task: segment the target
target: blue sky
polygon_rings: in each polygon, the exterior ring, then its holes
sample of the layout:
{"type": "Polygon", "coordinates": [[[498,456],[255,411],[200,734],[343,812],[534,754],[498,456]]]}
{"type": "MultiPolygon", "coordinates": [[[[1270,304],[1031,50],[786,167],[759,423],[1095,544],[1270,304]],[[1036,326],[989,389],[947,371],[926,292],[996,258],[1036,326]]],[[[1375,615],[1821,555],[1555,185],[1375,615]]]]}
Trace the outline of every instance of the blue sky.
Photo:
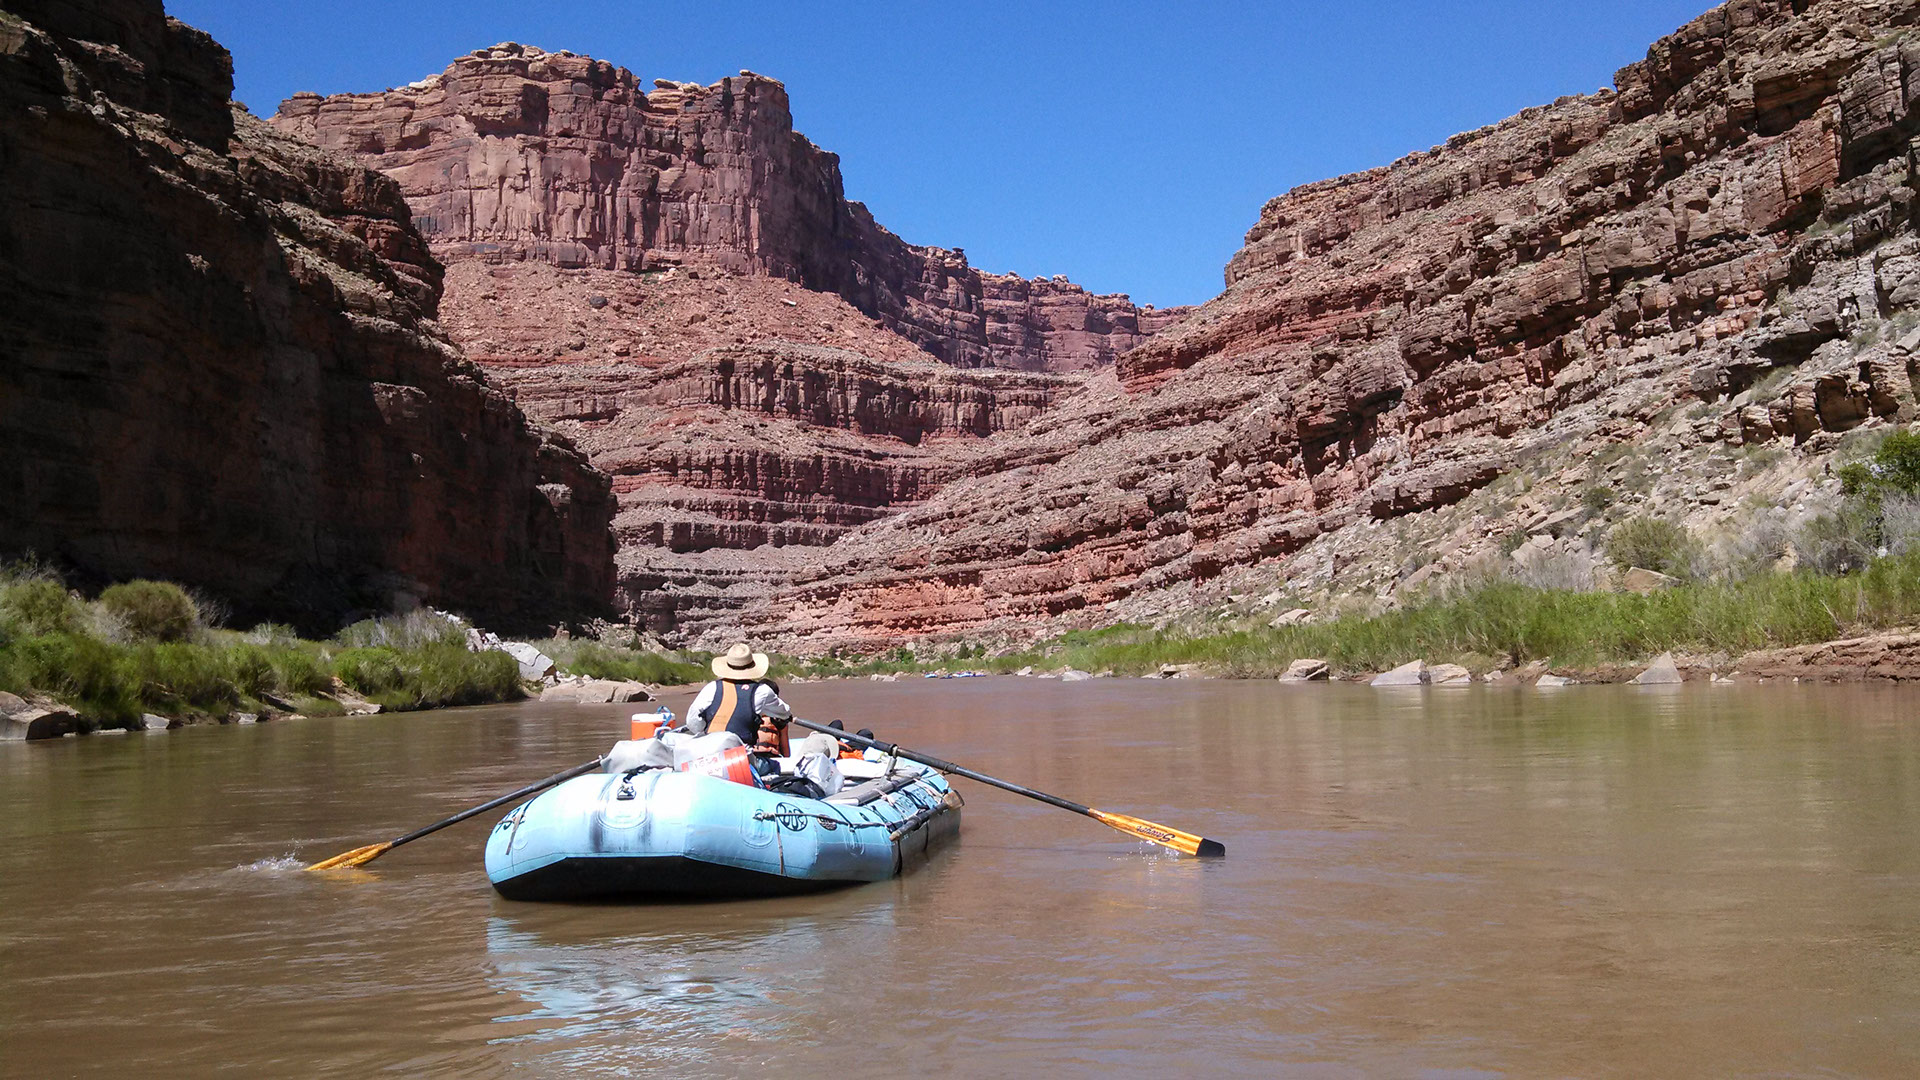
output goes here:
{"type": "Polygon", "coordinates": [[[1223,268],[1267,199],[1297,184],[1372,167],[1564,94],[1592,92],[1659,38],[1706,9],[1708,0],[1363,0],[1287,3],[707,3],[343,0],[295,5],[243,0],[168,0],[168,12],[212,33],[234,53],[237,97],[263,116],[294,91],[372,91],[421,79],[468,50],[508,40],[593,55],[630,68],[647,84],[656,77],[711,82],[745,67],[786,82],[798,130],[841,157],[847,192],[909,242],[963,248],[983,270],[1066,275],[1099,292],[1122,291],[1160,306],[1205,301],[1221,289],[1223,268]]]}

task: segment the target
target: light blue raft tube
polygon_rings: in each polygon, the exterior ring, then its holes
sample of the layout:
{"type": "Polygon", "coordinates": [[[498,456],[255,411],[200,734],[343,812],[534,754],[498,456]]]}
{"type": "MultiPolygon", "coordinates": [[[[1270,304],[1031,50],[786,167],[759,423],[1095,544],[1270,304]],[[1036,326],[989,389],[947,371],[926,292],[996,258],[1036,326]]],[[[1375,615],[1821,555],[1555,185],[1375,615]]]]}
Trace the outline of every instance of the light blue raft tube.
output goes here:
{"type": "Polygon", "coordinates": [[[960,801],[941,774],[916,763],[888,758],[841,761],[847,786],[826,800],[785,794],[700,773],[663,768],[575,777],[537,796],[508,813],[489,835],[485,856],[487,875],[499,893],[508,899],[541,901],[661,897],[752,897],[785,894],[895,877],[958,833],[960,801]]]}

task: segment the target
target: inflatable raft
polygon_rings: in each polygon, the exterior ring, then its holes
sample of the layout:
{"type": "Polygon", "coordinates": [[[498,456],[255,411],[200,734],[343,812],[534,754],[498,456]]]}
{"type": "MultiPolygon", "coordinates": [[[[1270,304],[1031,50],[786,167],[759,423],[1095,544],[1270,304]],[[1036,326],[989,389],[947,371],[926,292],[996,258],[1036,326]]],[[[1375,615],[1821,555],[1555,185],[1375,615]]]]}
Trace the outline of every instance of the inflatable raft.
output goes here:
{"type": "Polygon", "coordinates": [[[694,771],[659,768],[584,775],[564,782],[512,810],[490,833],[485,855],[487,874],[500,895],[515,900],[576,900],[632,897],[761,897],[888,879],[906,870],[958,833],[960,801],[941,774],[921,764],[876,754],[836,762],[845,784],[827,798],[809,798],[694,771]]]}

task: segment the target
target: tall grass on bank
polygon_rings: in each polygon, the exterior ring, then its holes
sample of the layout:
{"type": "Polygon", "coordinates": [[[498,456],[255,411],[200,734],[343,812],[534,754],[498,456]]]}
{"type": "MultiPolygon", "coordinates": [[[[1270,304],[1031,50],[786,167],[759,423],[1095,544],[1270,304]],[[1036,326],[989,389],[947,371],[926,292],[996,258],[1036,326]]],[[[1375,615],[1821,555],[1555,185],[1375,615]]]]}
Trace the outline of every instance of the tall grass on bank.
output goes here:
{"type": "Polygon", "coordinates": [[[711,678],[707,663],[696,659],[678,658],[657,653],[608,645],[591,639],[549,639],[532,643],[554,661],[558,670],[594,678],[635,681],[667,685],[703,682],[711,678]]]}
{"type": "MultiPolygon", "coordinates": [[[[1487,667],[1549,659],[1567,665],[1642,661],[1669,650],[1731,654],[1831,640],[1855,634],[1920,623],[1920,552],[1876,560],[1854,575],[1830,576],[1811,571],[1766,574],[1742,580],[1691,583],[1646,595],[1541,589],[1511,582],[1492,582],[1461,593],[1374,616],[1349,615],[1307,625],[1199,634],[1159,631],[1129,624],[1071,633],[1028,650],[988,657],[946,657],[937,666],[1001,672],[1067,667],[1129,675],[1149,674],[1168,664],[1197,664],[1224,675],[1265,678],[1282,673],[1294,659],[1313,657],[1350,673],[1385,670],[1416,659],[1487,667]]],[[[833,658],[796,665],[809,674],[844,675],[923,670],[936,666],[902,652],[857,663],[833,658]]]]}

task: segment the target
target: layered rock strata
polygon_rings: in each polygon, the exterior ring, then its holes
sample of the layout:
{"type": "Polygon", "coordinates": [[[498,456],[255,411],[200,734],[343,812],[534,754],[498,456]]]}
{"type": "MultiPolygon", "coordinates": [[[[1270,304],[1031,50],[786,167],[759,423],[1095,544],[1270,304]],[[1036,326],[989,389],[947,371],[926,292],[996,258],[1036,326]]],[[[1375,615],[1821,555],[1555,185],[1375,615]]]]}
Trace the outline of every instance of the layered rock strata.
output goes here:
{"type": "Polygon", "coordinates": [[[918,503],[960,474],[993,436],[1028,423],[1077,391],[1079,384],[1066,377],[998,371],[963,371],[929,361],[879,360],[848,350],[773,340],[704,350],[687,359],[651,366],[626,357],[530,367],[516,373],[516,390],[525,408],[570,433],[612,479],[619,502],[620,582],[628,608],[646,626],[687,636],[736,632],[739,610],[764,601],[771,590],[814,562],[807,549],[831,544],[847,531],[918,503]]]}
{"type": "Polygon", "coordinates": [[[231,60],[216,42],[143,0],[7,1],[0,9],[0,433],[0,549],[54,558],[95,579],[158,576],[196,585],[230,601],[238,618],[278,618],[313,626],[409,597],[459,609],[499,627],[535,626],[602,609],[612,597],[611,486],[566,440],[532,424],[466,360],[434,323],[441,274],[393,181],[279,133],[230,106],[231,60]]]}
{"type": "Polygon", "coordinates": [[[1227,269],[1226,292],[1117,362],[1117,383],[1076,399],[1027,440],[996,449],[998,467],[944,489],[922,506],[843,538],[820,568],[758,615],[763,628],[790,644],[870,646],[915,634],[1029,633],[1063,624],[1209,609],[1255,589],[1396,591],[1408,580],[1495,553],[1516,533],[1554,544],[1632,513],[1659,513],[1726,528],[1761,504],[1804,507],[1843,431],[1913,420],[1920,246],[1914,222],[1920,6],[1908,0],[1737,0],[1697,18],[1618,74],[1612,91],[1561,99],[1376,170],[1302,187],[1269,203],[1227,269]]]}
{"type": "Polygon", "coordinates": [[[460,58],[438,75],[381,94],[297,95],[282,104],[274,124],[326,148],[353,154],[398,181],[435,253],[448,262],[470,259],[546,262],[559,267],[649,271],[683,264],[789,279],[839,296],[944,363],[1066,372],[1105,364],[1180,314],[1136,308],[1124,295],[1094,296],[1063,278],[1035,279],[983,273],[969,265],[963,251],[909,245],[877,224],[864,206],[846,200],[837,159],[794,131],[784,85],[747,70],[709,86],[660,79],[646,91],[631,72],[599,59],[505,43],[460,58]]]}

